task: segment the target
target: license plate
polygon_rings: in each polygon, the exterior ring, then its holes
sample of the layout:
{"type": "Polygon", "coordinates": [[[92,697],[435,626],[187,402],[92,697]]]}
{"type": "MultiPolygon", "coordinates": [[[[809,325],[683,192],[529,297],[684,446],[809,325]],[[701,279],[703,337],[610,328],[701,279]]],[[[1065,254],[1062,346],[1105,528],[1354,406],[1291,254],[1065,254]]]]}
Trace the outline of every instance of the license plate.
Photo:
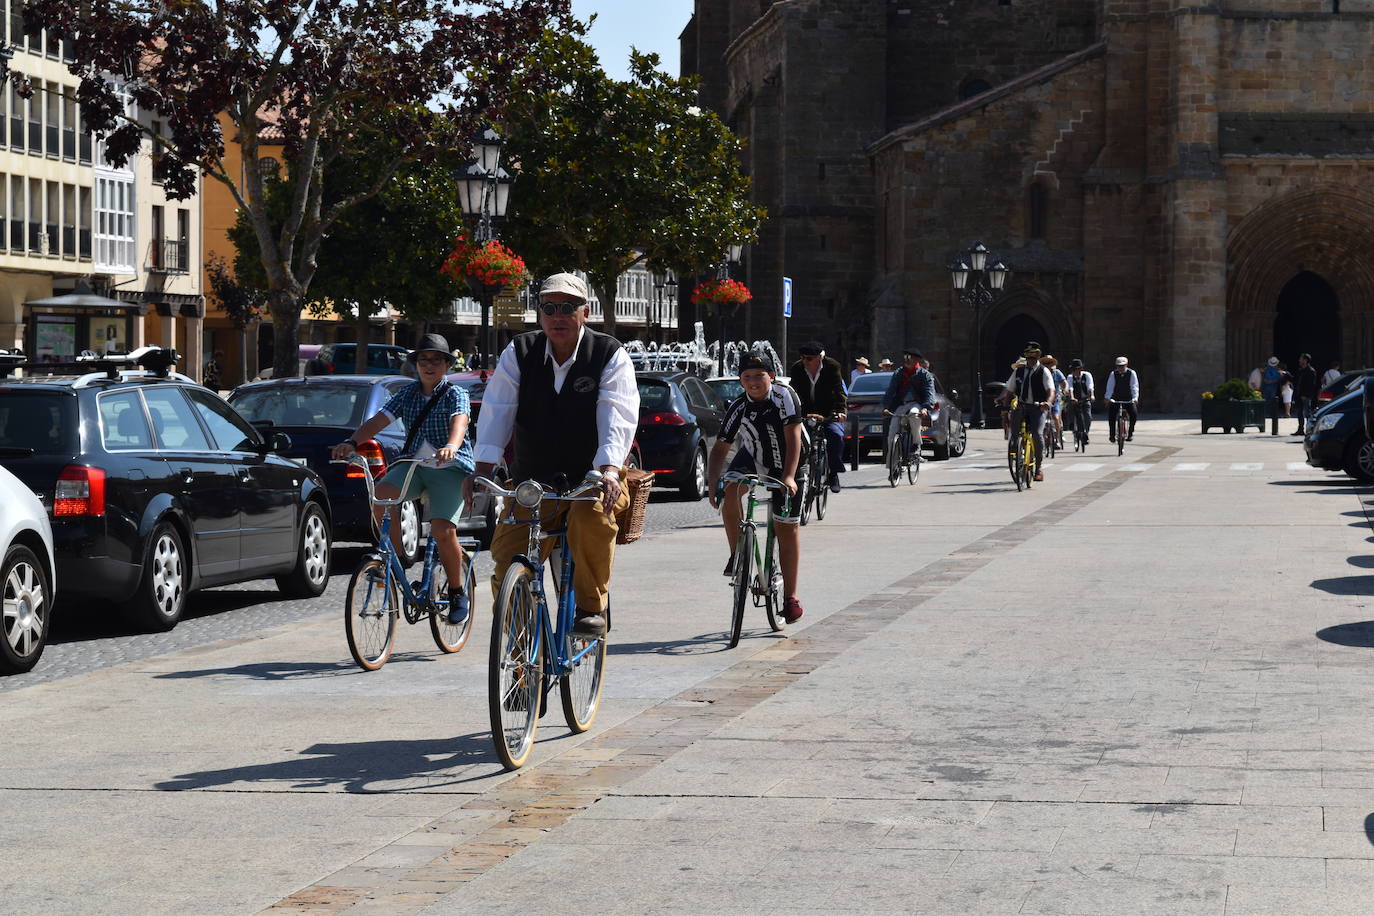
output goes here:
{"type": "Polygon", "coordinates": [[[302,457],[289,457],[289,461],[290,460],[304,467],[309,467],[307,459],[302,457]]]}
{"type": "Polygon", "coordinates": [[[882,433],[884,430],[884,425],[880,423],[869,424],[866,431],[871,434],[874,433],[882,433]]]}

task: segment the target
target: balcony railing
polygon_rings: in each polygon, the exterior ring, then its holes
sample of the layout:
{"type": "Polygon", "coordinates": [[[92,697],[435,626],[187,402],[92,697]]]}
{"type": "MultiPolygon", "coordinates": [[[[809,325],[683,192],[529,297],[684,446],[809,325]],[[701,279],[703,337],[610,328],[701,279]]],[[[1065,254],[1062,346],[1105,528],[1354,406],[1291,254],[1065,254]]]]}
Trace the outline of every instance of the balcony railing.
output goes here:
{"type": "Polygon", "coordinates": [[[149,270],[167,273],[189,273],[189,245],[187,241],[160,239],[154,239],[151,244],[147,266],[149,270]]]}

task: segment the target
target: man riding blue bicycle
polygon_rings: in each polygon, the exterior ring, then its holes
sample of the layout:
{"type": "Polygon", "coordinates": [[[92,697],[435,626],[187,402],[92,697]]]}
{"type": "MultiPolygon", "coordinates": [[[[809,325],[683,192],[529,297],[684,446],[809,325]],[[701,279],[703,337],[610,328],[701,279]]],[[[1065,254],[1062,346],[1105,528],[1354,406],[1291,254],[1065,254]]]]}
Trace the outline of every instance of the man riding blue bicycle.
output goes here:
{"type": "MultiPolygon", "coordinates": [[[[349,458],[360,443],[367,441],[397,419],[403,420],[408,435],[400,458],[432,459],[437,466],[416,467],[403,497],[401,491],[410,468],[398,463],[376,485],[377,498],[412,500],[428,493],[431,532],[449,582],[449,623],[462,624],[470,614],[470,598],[464,589],[463,551],[459,543],[456,527],[463,513],[465,480],[474,470],[473,451],[467,436],[470,414],[469,398],[464,388],[448,383],[445,376],[455,359],[444,336],[428,333],[407,357],[417,370],[418,380],[396,392],[377,413],[363,422],[348,439],[332,448],[331,457],[337,460],[349,458]]],[[[392,508],[391,537],[399,555],[403,555],[396,510],[392,508]]],[[[374,509],[380,527],[382,507],[374,509]]]]}
{"type": "MultiPolygon", "coordinates": [[[[601,471],[601,503],[562,503],[544,523],[552,529],[566,518],[569,546],[574,563],[575,633],[598,637],[606,632],[606,611],[617,530],[616,514],[629,504],[620,480],[621,468],[630,452],[639,419],[638,387],[630,358],[616,338],[586,328],[590,313],[585,282],[573,273],[559,273],[546,278],[539,292],[540,330],[519,335],[503,350],[484,394],[476,454],[476,476],[489,477],[503,458],[507,445],[513,445],[512,476],[517,482],[532,479],[561,490],[578,483],[592,470],[601,471]]],[[[518,522],[529,519],[531,510],[517,507],[514,521],[499,524],[490,548],[495,567],[492,582],[494,596],[513,557],[527,548],[528,528],[518,522]]]]}
{"type": "Polygon", "coordinates": [[[882,402],[883,410],[891,415],[887,435],[887,454],[897,447],[903,423],[907,424],[915,448],[921,448],[921,419],[929,417],[929,413],[937,406],[934,377],[923,365],[924,358],[921,352],[912,345],[903,349],[903,368],[893,372],[882,402]]]}

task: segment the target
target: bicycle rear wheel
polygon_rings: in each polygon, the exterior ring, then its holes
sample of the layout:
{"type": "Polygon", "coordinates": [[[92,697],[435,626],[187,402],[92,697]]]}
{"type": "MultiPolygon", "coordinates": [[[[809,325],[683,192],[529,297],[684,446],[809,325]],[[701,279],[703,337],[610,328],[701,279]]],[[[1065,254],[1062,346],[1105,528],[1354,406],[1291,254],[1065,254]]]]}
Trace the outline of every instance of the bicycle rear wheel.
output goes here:
{"type": "Polygon", "coordinates": [[[447,592],[449,585],[447,573],[441,563],[436,563],[433,573],[430,594],[431,610],[429,623],[434,640],[439,649],[446,654],[456,653],[464,647],[470,635],[475,611],[475,586],[472,558],[470,554],[465,564],[465,575],[464,588],[469,600],[469,613],[465,621],[456,625],[448,622],[448,610],[449,606],[447,592]]]}
{"type": "Polygon", "coordinates": [[[489,660],[489,711],[493,742],[503,765],[509,770],[518,769],[527,760],[533,745],[543,692],[543,678],[540,618],[530,568],[522,563],[513,563],[507,570],[495,605],[489,660]]]}
{"type": "Polygon", "coordinates": [[[387,661],[392,651],[401,598],[396,580],[386,581],[386,569],[382,558],[373,556],[364,560],[353,573],[348,588],[345,606],[345,626],[348,645],[355,662],[365,670],[372,671],[381,668],[387,661]]]}
{"type": "Polygon", "coordinates": [[[568,726],[574,733],[585,732],[593,723],[597,714],[606,654],[606,636],[589,637],[569,633],[566,642],[566,652],[572,669],[560,679],[560,692],[564,716],[568,726]]]}
{"type": "Polygon", "coordinates": [[[740,534],[736,544],[736,555],[733,584],[734,588],[732,622],[728,647],[733,648],[737,646],[741,637],[745,610],[749,602],[751,592],[753,555],[755,548],[755,529],[752,523],[742,523],[740,534]]]}

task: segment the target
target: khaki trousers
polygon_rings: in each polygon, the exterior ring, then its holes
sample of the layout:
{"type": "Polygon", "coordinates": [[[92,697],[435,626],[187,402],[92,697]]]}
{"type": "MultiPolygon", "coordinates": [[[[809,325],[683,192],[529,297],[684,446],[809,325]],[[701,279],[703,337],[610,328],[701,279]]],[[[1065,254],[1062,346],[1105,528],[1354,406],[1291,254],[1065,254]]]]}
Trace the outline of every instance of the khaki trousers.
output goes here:
{"type": "MultiPolygon", "coordinates": [[[[573,584],[577,607],[583,611],[601,613],[605,611],[618,529],[614,515],[608,516],[602,511],[600,503],[577,502],[573,503],[546,503],[542,513],[547,513],[551,505],[559,506],[551,516],[541,514],[544,531],[561,527],[567,518],[569,548],[574,564],[573,584]]],[[[490,550],[495,566],[491,583],[493,598],[497,597],[502,580],[513,557],[527,551],[529,527],[515,523],[502,523],[496,527],[490,550]]],[[[623,488],[615,508],[618,513],[628,505],[628,494],[623,488]]],[[[542,559],[547,561],[554,539],[544,539],[542,546],[542,559]]],[[[530,511],[516,505],[515,518],[524,521],[530,517],[530,511]]],[[[558,571],[554,570],[555,584],[558,571]]]]}

